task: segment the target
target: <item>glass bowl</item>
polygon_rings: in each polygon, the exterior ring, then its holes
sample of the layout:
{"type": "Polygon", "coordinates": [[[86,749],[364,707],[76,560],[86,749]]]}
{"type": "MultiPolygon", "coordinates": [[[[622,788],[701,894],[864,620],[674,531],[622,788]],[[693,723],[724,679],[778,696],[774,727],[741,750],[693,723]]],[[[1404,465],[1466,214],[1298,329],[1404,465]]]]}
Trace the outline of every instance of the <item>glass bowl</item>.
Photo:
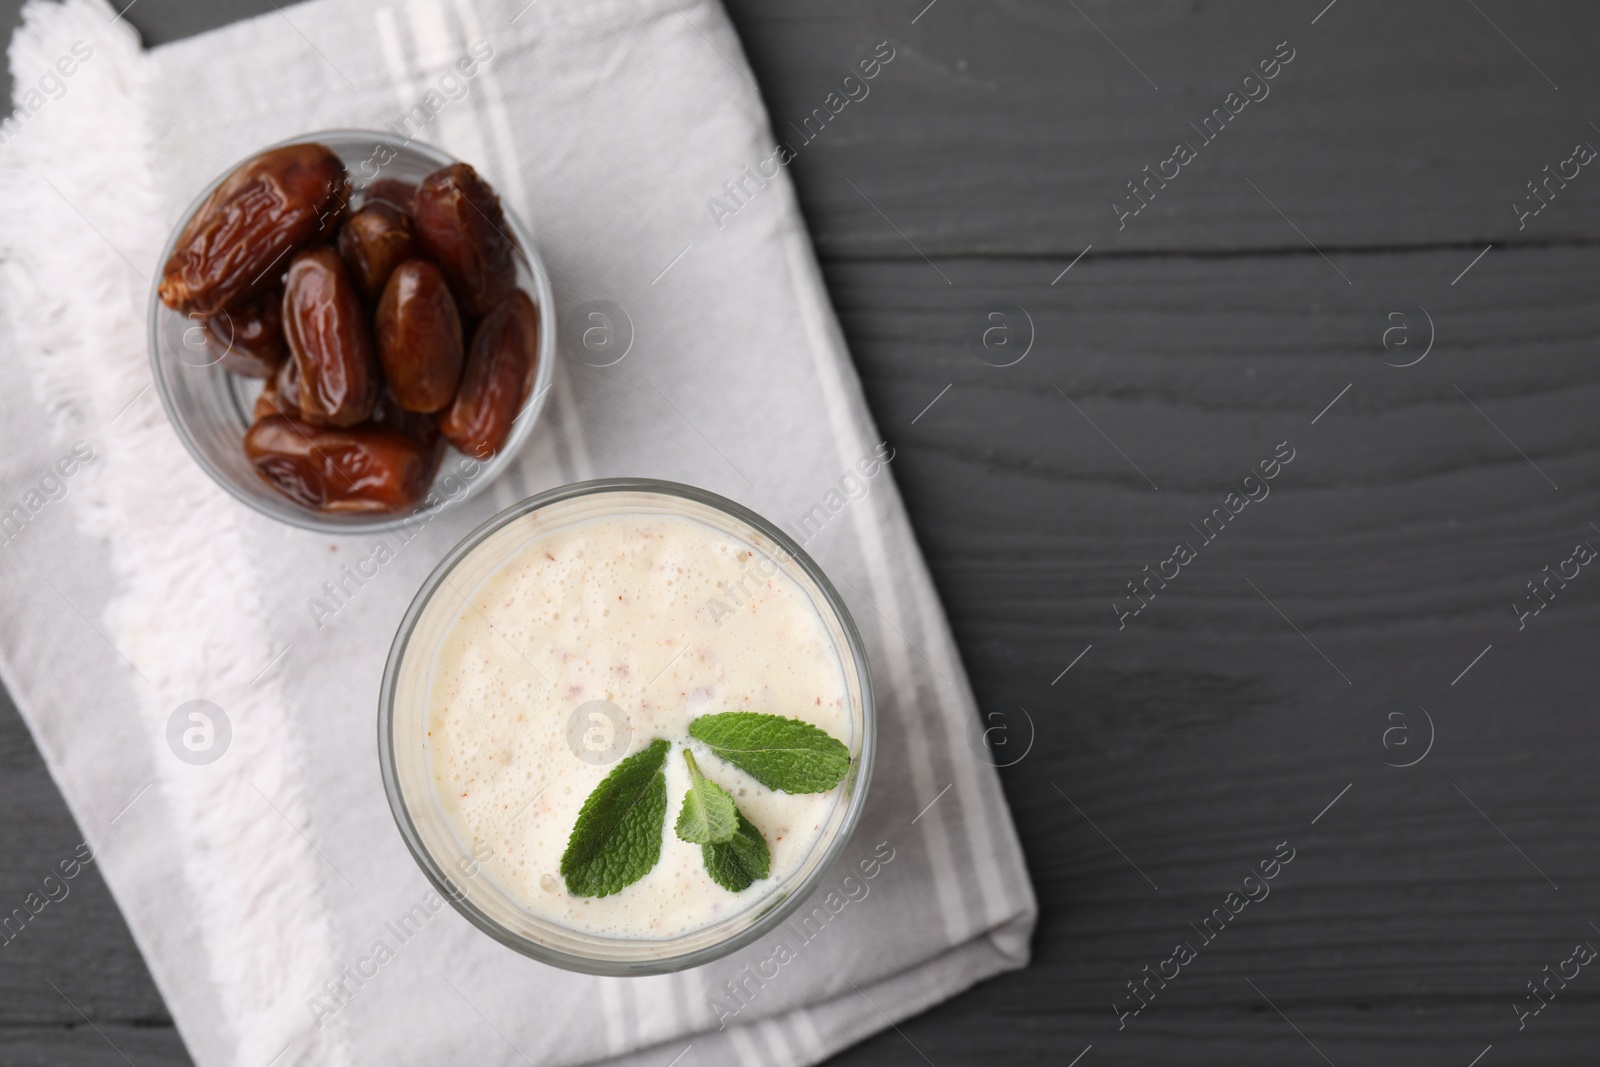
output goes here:
{"type": "MultiPolygon", "coordinates": [[[[294,526],[327,533],[367,533],[395,528],[477,495],[511,463],[536,423],[552,381],[556,343],[555,304],[548,277],[527,228],[502,201],[509,233],[517,250],[517,284],[532,298],[539,311],[537,361],[534,383],[503,447],[487,461],[474,461],[448,446],[431,487],[410,514],[324,513],[305,507],[284,496],[259,477],[244,455],[243,438],[251,423],[254,402],[264,383],[225,371],[201,335],[198,323],[161,303],[158,293],[159,269],[149,297],[148,336],[154,383],[171,425],[195,461],[227,492],[256,511],[294,526]]],[[[361,205],[361,185],[376,178],[392,178],[413,183],[456,159],[418,141],[403,142],[390,133],[365,130],[330,130],[299,136],[261,149],[311,142],[323,144],[341,158],[352,175],[353,206],[361,205]]],[[[240,160],[203,188],[174,227],[158,264],[166,264],[185,225],[216,187],[245,160],[240,160]]]]}
{"type": "Polygon", "coordinates": [[[635,976],[686,970],[730,953],[774,930],[811,894],[850,838],[864,807],[875,751],[875,707],[866,657],[858,632],[834,586],[802,549],[776,526],[738,504],[698,488],[651,479],[610,479],[565,485],[520,502],[488,520],[453,549],[427,579],[401,622],[383,674],[378,715],[379,756],[385,791],[401,835],[428,879],[467,919],[503,945],[548,964],[589,974],[635,976]],[[806,596],[822,621],[840,665],[847,695],[851,769],[834,794],[818,837],[788,876],[744,910],[675,937],[663,939],[608,937],[576,931],[525,910],[478,865],[467,844],[457,836],[432,787],[427,735],[427,707],[439,646],[468,599],[531,539],[598,516],[672,515],[695,520],[733,539],[781,570],[806,596]]]}

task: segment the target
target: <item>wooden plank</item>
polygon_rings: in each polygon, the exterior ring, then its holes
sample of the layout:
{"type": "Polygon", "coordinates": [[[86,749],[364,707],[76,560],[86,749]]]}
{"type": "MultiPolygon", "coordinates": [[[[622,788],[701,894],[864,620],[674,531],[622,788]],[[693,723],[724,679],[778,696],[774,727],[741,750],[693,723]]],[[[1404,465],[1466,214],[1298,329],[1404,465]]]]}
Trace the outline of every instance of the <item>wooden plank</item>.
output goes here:
{"type": "MultiPolygon", "coordinates": [[[[1457,252],[1345,254],[1340,263],[1364,285],[1352,293],[1317,255],[1084,261],[1054,290],[1047,282],[1068,261],[990,260],[945,287],[922,262],[830,264],[828,276],[883,434],[899,449],[894,466],[985,713],[1001,712],[1018,753],[1035,730],[1032,752],[1002,774],[1043,908],[1034,964],[900,1027],[935,1062],[1064,1062],[1093,1041],[1095,1063],[1318,1062],[1245,979],[1255,981],[1335,1061],[1464,1064],[1491,1042],[1496,1063],[1573,1062],[1594,1040],[1599,989],[1571,988],[1521,1035],[1510,1006],[1579,940],[1600,941],[1584,903],[1600,888],[1600,860],[1573,829],[1600,817],[1592,770],[1592,679],[1584,664],[1600,630],[1600,594],[1576,582],[1519,632],[1511,601],[1580,539],[1597,544],[1600,375],[1586,351],[1600,321],[1592,279],[1600,250],[1510,250],[1464,294],[1457,252]],[[1132,1001],[1124,984],[1159,964],[1280,840],[1299,850],[1274,887],[1121,1033],[1111,1004],[1132,1001]],[[1434,316],[1440,341],[1416,366],[1385,365],[1376,313],[1391,292],[1415,293],[1434,316]],[[1016,366],[990,367],[974,355],[975,313],[1020,300],[1036,326],[1035,348],[1016,366]],[[1246,506],[1211,545],[1190,529],[1283,440],[1297,450],[1264,499],[1246,506]],[[1181,540],[1199,545],[1199,557],[1120,631],[1112,598],[1181,540]],[[1410,712],[1412,749],[1376,745],[1391,708],[1410,712]],[[1436,746],[1415,768],[1388,767],[1424,747],[1415,702],[1433,716],[1436,746]]],[[[841,1062],[919,1062],[893,1031],[852,1051],[841,1062]]]]}
{"type": "Polygon", "coordinates": [[[1324,1063],[1392,1063],[1418,1067],[1468,1067],[1490,1044],[1494,1049],[1477,1064],[1580,1064],[1593,1060],[1592,1025],[1581,1016],[1591,1008],[1575,1002],[1563,1020],[1551,1015],[1541,1027],[1542,1053],[1533,1053],[1518,1040],[1477,1041],[1469,1036],[1490,1011],[1491,1005],[1436,1005],[1421,996],[1404,1002],[1404,1023],[1394,1019],[1397,1012],[1375,1012],[1380,1005],[1368,1003],[1339,1012],[1317,1010],[1273,997],[1304,1038],[1245,983],[1239,983],[1250,1000],[1197,1010],[1178,1007],[1125,1045],[1108,1038],[1090,1040],[1091,1029],[1079,1014],[1037,1002],[1037,987],[1003,977],[969,996],[982,1004],[983,1014],[934,1012],[917,1020],[916,1027],[886,1030],[839,1057],[832,1064],[870,1063],[882,1067],[923,1067],[934,1064],[1049,1063],[1065,1066],[1092,1047],[1078,1064],[1146,1065],[1156,1063],[1192,1067],[1254,1063],[1311,1067],[1324,1063]]]}
{"type": "Polygon", "coordinates": [[[0,945],[0,1058],[12,1063],[9,1041],[28,1047],[30,1030],[43,1025],[67,1029],[83,1023],[80,1008],[99,1025],[130,1025],[142,1030],[171,1028],[171,1020],[96,865],[84,865],[71,880],[60,879],[62,861],[73,861],[82,839],[9,697],[0,689],[0,809],[7,813],[0,837],[0,918],[12,918],[0,945]],[[25,923],[11,917],[17,908],[29,916],[25,923]]]}
{"type": "Polygon", "coordinates": [[[13,1067],[126,1067],[130,1063],[143,1067],[176,1067],[192,1063],[170,1022],[160,1025],[96,1020],[92,1026],[77,1016],[74,1021],[51,1026],[0,1026],[0,1048],[4,1049],[5,1062],[13,1067]]]}
{"type": "Polygon", "coordinates": [[[1510,204],[1581,140],[1600,145],[1581,103],[1600,83],[1587,49],[1600,30],[1600,10],[1590,5],[1518,6],[1495,0],[1476,5],[1342,0],[1312,25],[1327,0],[1192,5],[1010,0],[1000,5],[918,0],[824,0],[799,7],[784,0],[747,0],[729,5],[761,81],[776,132],[797,142],[792,168],[818,249],[826,256],[905,255],[910,244],[931,257],[1035,253],[1073,256],[1092,242],[1095,255],[1126,251],[1376,247],[1592,239],[1600,232],[1600,179],[1585,169],[1521,230],[1510,204]],[[794,130],[881,41],[889,41],[897,57],[807,143],[794,130]],[[1194,129],[1284,40],[1295,56],[1209,143],[1194,129]],[[1183,140],[1198,154],[1165,189],[1152,183],[1153,201],[1120,229],[1111,207],[1148,165],[1155,172],[1183,140]]]}

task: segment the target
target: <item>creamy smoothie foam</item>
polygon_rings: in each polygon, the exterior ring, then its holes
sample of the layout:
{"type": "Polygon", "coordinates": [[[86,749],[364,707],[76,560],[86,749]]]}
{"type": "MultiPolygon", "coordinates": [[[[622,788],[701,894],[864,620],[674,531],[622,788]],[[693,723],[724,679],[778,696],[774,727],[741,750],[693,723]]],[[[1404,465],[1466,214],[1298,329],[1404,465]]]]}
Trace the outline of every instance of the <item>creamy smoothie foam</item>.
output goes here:
{"type": "MultiPolygon", "coordinates": [[[[841,797],[841,788],[805,796],[772,791],[690,741],[703,773],[731,793],[742,812],[762,832],[771,851],[771,875],[734,894],[709,878],[698,846],[680,840],[671,830],[689,783],[682,752],[695,716],[751,710],[801,719],[848,743],[852,714],[840,654],[805,591],[747,544],[688,517],[642,514],[587,519],[534,536],[474,589],[444,633],[433,669],[426,711],[429,778],[458,841],[482,862],[482,870],[524,911],[584,934],[635,939],[668,939],[745,911],[776,888],[811,852],[841,797]],[[638,751],[658,736],[674,743],[666,765],[668,813],[660,861],[644,878],[609,897],[572,897],[561,878],[561,857],[583,801],[623,755],[638,751]],[[601,766],[580,758],[568,727],[577,708],[596,700],[611,701],[627,719],[620,732],[630,743],[601,766]]],[[[584,718],[578,728],[594,749],[610,743],[611,723],[584,718]]]]}

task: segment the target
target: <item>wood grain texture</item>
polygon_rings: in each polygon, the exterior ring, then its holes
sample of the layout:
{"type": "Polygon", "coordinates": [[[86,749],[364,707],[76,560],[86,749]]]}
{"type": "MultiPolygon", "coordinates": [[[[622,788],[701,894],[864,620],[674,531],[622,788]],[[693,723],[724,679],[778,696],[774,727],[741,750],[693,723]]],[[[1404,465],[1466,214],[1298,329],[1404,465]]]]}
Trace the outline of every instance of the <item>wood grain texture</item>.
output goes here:
{"type": "Polygon", "coordinates": [[[99,1063],[96,1036],[85,1016],[103,1029],[122,1028],[141,1036],[137,1046],[169,1056],[182,1050],[162,1001],[97,868],[91,862],[67,882],[59,879],[61,861],[72,861],[82,839],[9,697],[0,690],[0,810],[7,814],[0,828],[0,919],[12,920],[0,941],[0,1063],[99,1063]],[[28,905],[29,895],[47,901],[35,915],[28,905]],[[13,917],[18,908],[28,917],[24,923],[13,917]],[[49,887],[43,879],[58,876],[49,887]]]}
{"type": "MultiPolygon", "coordinates": [[[[985,712],[1033,751],[1003,774],[1043,908],[1034,968],[998,980],[901,1029],[933,1062],[1014,1062],[1073,1055],[1093,1041],[1095,1062],[1254,1063],[1318,1061],[1246,979],[1252,980],[1335,1061],[1464,1064],[1491,1042],[1497,1063],[1571,1062],[1595,1040],[1596,987],[1575,983],[1520,1035],[1510,1004],[1592,930],[1600,868],[1583,827],[1600,814],[1594,778],[1591,673],[1583,664],[1600,622],[1593,582],[1574,583],[1520,631],[1510,604],[1529,580],[1598,535],[1596,375],[1589,355],[1600,309],[1592,290],[1600,249],[1514,250],[1468,294],[1448,285],[1460,259],[1453,251],[1347,254],[1341,264],[1363,284],[1347,288],[1317,255],[1086,260],[1053,291],[1046,281],[1066,262],[984,261],[946,287],[922,263],[830,263],[831,286],[874,409],[900,455],[895,466],[985,712]],[[1282,840],[1298,849],[1295,863],[1120,1033],[1111,1002],[1134,1006],[1125,984],[1158,965],[1225,897],[1282,840]],[[1373,312],[1393,292],[1416,293],[1441,334],[1428,358],[1408,369],[1385,365],[1373,312]],[[1017,366],[992,368],[972,354],[973,311],[1014,301],[1031,314],[1036,348],[1017,366]],[[1281,440],[1296,448],[1295,460],[1209,544],[1191,529],[1281,440]],[[1120,631],[1111,600],[1182,540],[1199,556],[1120,631]],[[1387,752],[1375,743],[1388,711],[1415,703],[1433,716],[1435,747],[1415,768],[1395,735],[1387,752]],[[1488,415],[1561,487],[1557,492],[1483,416],[1488,415]],[[1494,646],[1456,685],[1451,682],[1488,644],[1494,646]]],[[[892,1031],[858,1050],[862,1062],[921,1062],[892,1031]]],[[[1411,709],[1413,754],[1425,744],[1423,719],[1411,709]]]]}
{"type": "Polygon", "coordinates": [[[164,1023],[134,1024],[96,1020],[92,1025],[79,1016],[72,1021],[48,1026],[8,1026],[0,1029],[0,1041],[7,1067],[126,1067],[131,1063],[143,1067],[158,1067],[169,1064],[188,1064],[190,1060],[169,1020],[164,1023]]]}
{"type": "MultiPolygon", "coordinates": [[[[1520,231],[1510,203],[1579,139],[1590,140],[1597,10],[1579,4],[1164,4],[730,1],[777,130],[802,121],[881,40],[896,50],[868,97],[844,108],[790,166],[875,418],[898,452],[894,469],[993,734],[1002,774],[1042,907],[1033,967],[992,981],[845,1052],[838,1064],[1069,1064],[1174,1064],[1389,1063],[1464,1067],[1491,1045],[1482,1066],[1586,1062],[1600,1040],[1600,974],[1582,973],[1519,1033],[1512,1006],[1581,939],[1600,945],[1593,661],[1600,593],[1588,570],[1520,628],[1511,604],[1600,526],[1597,201],[1600,179],[1584,170],[1520,231]],[[1271,88],[1120,231],[1109,203],[1286,39],[1297,51],[1271,88]],[[1283,841],[1296,858],[1208,944],[1195,929],[1283,841]],[[1284,441],[1295,458],[1209,542],[1194,528],[1284,441]],[[1199,954],[1120,1030],[1113,1006],[1182,940],[1199,954]],[[1113,603],[1184,541],[1196,555],[1121,629],[1113,603]]],[[[0,961],[0,1062],[94,1064],[123,1061],[42,978],[49,975],[139,1065],[188,1062],[113,905],[92,867],[0,961]]],[[[0,892],[15,898],[79,839],[13,712],[0,705],[0,892]]],[[[198,5],[142,0],[127,16],[153,42],[271,9],[270,0],[198,5]]]]}
{"type": "Polygon", "coordinates": [[[1003,0],[986,4],[917,0],[831,0],[799,6],[785,0],[752,0],[729,5],[763,85],[776,134],[796,139],[803,204],[819,251],[826,255],[903,255],[908,240],[927,255],[1075,254],[1092,241],[1098,251],[1304,249],[1308,240],[1325,249],[1592,238],[1599,222],[1600,180],[1584,171],[1520,230],[1510,203],[1581,139],[1600,147],[1587,105],[1600,85],[1589,52],[1600,10],[1576,4],[1515,5],[1493,0],[1399,4],[1343,0],[1311,24],[1327,2],[1114,4],[1106,0],[1003,0]],[[801,146],[795,129],[881,40],[897,51],[862,101],[846,105],[815,139],[801,146]],[[1184,140],[1199,157],[1120,230],[1110,205],[1184,140]],[[1285,40],[1295,57],[1207,144],[1195,128],[1285,40]]]}

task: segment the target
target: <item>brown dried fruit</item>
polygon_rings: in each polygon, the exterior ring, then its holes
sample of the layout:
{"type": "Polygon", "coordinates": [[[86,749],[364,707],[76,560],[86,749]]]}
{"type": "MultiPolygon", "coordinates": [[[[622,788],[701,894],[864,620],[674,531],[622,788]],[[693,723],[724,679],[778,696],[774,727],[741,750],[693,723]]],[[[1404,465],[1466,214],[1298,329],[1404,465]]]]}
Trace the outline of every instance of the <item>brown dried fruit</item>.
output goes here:
{"type": "Polygon", "coordinates": [[[217,362],[231,372],[249,377],[271,379],[288,359],[288,350],[283,335],[281,319],[282,290],[275,287],[259,292],[201,322],[209,348],[217,354],[217,362]]]}
{"type": "Polygon", "coordinates": [[[299,405],[299,386],[296,365],[293,359],[287,359],[274,376],[266,381],[254,404],[253,419],[257,420],[272,415],[281,415],[303,420],[299,405]]]}
{"type": "Polygon", "coordinates": [[[461,376],[464,352],[460,317],[442,272],[431,262],[423,259],[409,259],[393,271],[378,306],[375,332],[380,363],[386,380],[400,407],[416,412],[438,412],[451,403],[461,376]]]}
{"type": "Polygon", "coordinates": [[[438,418],[434,415],[407,411],[398,405],[392,392],[386,388],[380,395],[371,417],[363,426],[374,426],[401,433],[416,442],[421,449],[424,461],[424,485],[432,485],[445,451],[445,444],[438,427],[438,418]]]}
{"type": "Polygon", "coordinates": [[[396,266],[418,253],[410,216],[387,202],[373,202],[352,213],[339,232],[338,249],[354,279],[369,302],[377,301],[396,266]]]}
{"type": "Polygon", "coordinates": [[[392,178],[382,178],[371,182],[362,188],[363,205],[379,202],[387,203],[409,214],[412,201],[416,191],[416,185],[392,178]]]}
{"type": "Polygon", "coordinates": [[[530,389],[536,368],[539,311],[525,292],[518,290],[480,322],[473,337],[462,378],[454,402],[440,419],[440,431],[459,451],[484,460],[501,449],[530,389]]]}
{"type": "Polygon", "coordinates": [[[336,154],[320,144],[298,144],[270,150],[240,165],[215,190],[184,227],[165,266],[158,291],[164,304],[187,315],[212,316],[236,301],[274,283],[272,268],[287,261],[292,253],[332,234],[349,199],[349,176],[336,154]]]}
{"type": "Polygon", "coordinates": [[[434,448],[442,440],[435,415],[412,412],[400,407],[391,391],[386,388],[380,395],[369,420],[370,424],[399,432],[413,439],[426,451],[434,448]]]}
{"type": "Polygon", "coordinates": [[[292,262],[285,287],[283,315],[284,331],[298,374],[300,409],[305,420],[314,423],[348,427],[369,417],[379,388],[366,312],[340,256],[331,246],[300,252],[292,262]]]}
{"type": "Polygon", "coordinates": [[[254,423],[243,440],[247,457],[258,474],[280,492],[304,506],[327,512],[402,512],[419,500],[428,485],[427,461],[419,444],[402,434],[377,427],[329,429],[281,416],[269,416],[254,423]]]}
{"type": "Polygon", "coordinates": [[[456,163],[430,174],[422,181],[412,202],[412,215],[417,236],[425,252],[442,268],[464,314],[474,318],[487,314],[509,296],[516,284],[514,250],[498,197],[469,164],[456,163]]]}

